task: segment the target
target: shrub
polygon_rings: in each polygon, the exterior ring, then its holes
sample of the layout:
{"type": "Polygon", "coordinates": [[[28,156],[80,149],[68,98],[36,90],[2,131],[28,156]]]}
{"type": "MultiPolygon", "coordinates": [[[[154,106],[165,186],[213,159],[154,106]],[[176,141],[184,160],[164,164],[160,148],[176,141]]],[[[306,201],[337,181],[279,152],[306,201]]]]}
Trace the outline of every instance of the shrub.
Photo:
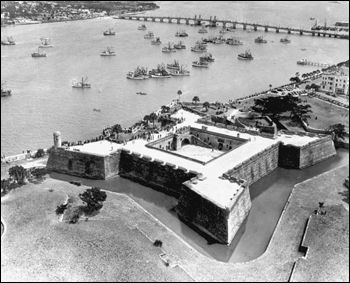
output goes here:
{"type": "Polygon", "coordinates": [[[58,206],[57,206],[56,210],[56,214],[59,215],[63,214],[64,212],[67,208],[67,205],[69,204],[62,204],[58,206]]]}
{"type": "Polygon", "coordinates": [[[152,244],[157,247],[162,247],[162,241],[157,239],[158,240],[154,240],[156,241],[152,244]]]}
{"type": "Polygon", "coordinates": [[[74,211],[73,215],[70,217],[69,222],[70,224],[74,224],[77,223],[80,217],[79,211],[75,210],[77,211],[74,211]]]}
{"type": "Polygon", "coordinates": [[[42,149],[38,149],[35,155],[35,158],[39,158],[44,156],[45,155],[45,151],[42,149]]]}

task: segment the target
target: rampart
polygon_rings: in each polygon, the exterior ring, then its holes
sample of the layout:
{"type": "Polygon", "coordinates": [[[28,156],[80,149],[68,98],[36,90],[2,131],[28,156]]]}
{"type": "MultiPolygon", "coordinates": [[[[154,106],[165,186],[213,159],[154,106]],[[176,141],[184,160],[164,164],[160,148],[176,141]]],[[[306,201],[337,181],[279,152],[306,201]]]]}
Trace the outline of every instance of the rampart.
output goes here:
{"type": "Polygon", "coordinates": [[[90,154],[84,152],[68,150],[64,148],[59,148],[51,151],[47,164],[47,168],[53,171],[66,174],[92,179],[107,179],[114,176],[118,175],[119,163],[119,157],[120,153],[116,152],[106,156],[102,155],[90,154]]]}
{"type": "Polygon", "coordinates": [[[154,160],[150,157],[126,150],[122,150],[120,156],[119,175],[155,189],[162,192],[179,198],[181,194],[182,183],[192,178],[197,176],[197,172],[187,170],[186,168],[178,167],[176,165],[155,159],[154,160]]]}
{"type": "MultiPolygon", "coordinates": [[[[183,220],[200,233],[203,233],[210,236],[221,243],[230,244],[238,230],[248,215],[251,207],[250,195],[248,186],[242,186],[240,191],[235,196],[235,201],[231,203],[230,207],[222,207],[207,199],[193,190],[193,184],[189,181],[182,184],[182,193],[177,206],[176,207],[176,211],[182,220],[183,220]]],[[[227,179],[222,182],[229,182],[227,179]]]]}
{"type": "Polygon", "coordinates": [[[248,185],[250,185],[257,181],[264,176],[268,174],[276,168],[278,167],[279,153],[279,142],[254,155],[250,157],[250,158],[224,173],[222,177],[229,179],[232,177],[234,177],[246,180],[248,185]]]}

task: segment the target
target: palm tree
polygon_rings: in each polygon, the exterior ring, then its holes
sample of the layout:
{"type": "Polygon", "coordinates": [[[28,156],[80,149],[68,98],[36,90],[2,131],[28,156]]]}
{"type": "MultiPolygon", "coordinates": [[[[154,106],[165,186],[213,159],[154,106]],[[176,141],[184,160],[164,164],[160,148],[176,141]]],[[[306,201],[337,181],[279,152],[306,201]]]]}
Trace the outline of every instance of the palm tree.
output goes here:
{"type": "Polygon", "coordinates": [[[197,104],[200,100],[198,96],[194,96],[192,100],[192,102],[196,103],[197,104]]]}
{"type": "Polygon", "coordinates": [[[273,84],[269,84],[270,91],[271,91],[272,85],[273,84]]]}
{"type": "Polygon", "coordinates": [[[182,95],[182,91],[180,90],[178,90],[177,94],[179,97],[179,103],[180,101],[180,96],[182,95]]]}

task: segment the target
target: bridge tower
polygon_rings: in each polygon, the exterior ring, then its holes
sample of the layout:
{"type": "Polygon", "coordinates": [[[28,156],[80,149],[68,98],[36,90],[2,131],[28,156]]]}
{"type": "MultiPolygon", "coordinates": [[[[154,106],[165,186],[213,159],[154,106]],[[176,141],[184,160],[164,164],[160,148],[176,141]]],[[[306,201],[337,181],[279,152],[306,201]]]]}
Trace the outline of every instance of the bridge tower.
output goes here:
{"type": "Polygon", "coordinates": [[[265,32],[268,32],[268,26],[265,26],[265,32]]]}
{"type": "Polygon", "coordinates": [[[279,33],[279,28],[276,27],[276,33],[279,33]]]}
{"type": "Polygon", "coordinates": [[[245,22],[243,25],[243,30],[246,30],[247,28],[247,24],[245,22]]]}
{"type": "Polygon", "coordinates": [[[181,18],[177,18],[177,24],[180,24],[181,18]]]}
{"type": "Polygon", "coordinates": [[[162,16],[160,19],[161,24],[162,23],[164,22],[164,18],[162,16]]]}
{"type": "Polygon", "coordinates": [[[236,28],[236,22],[231,23],[234,25],[232,26],[235,30],[236,28]]]}
{"type": "Polygon", "coordinates": [[[257,25],[254,24],[253,27],[254,27],[254,31],[257,31],[257,25]]]}
{"type": "Polygon", "coordinates": [[[194,25],[201,25],[201,16],[200,14],[198,19],[197,20],[197,15],[195,15],[194,21],[194,25]]]}
{"type": "Polygon", "coordinates": [[[227,22],[225,21],[223,21],[223,28],[226,28],[227,22]]]}
{"type": "Polygon", "coordinates": [[[140,20],[140,17],[137,17],[136,20],[140,20]]]}
{"type": "Polygon", "coordinates": [[[190,18],[186,18],[185,21],[186,19],[186,25],[189,25],[190,18]]]}
{"type": "Polygon", "coordinates": [[[155,22],[156,18],[154,16],[152,19],[152,22],[155,22]]]}
{"type": "Polygon", "coordinates": [[[144,21],[147,21],[147,17],[144,17],[144,21]]]}
{"type": "Polygon", "coordinates": [[[302,35],[303,35],[303,30],[301,28],[299,34],[302,35]]]}
{"type": "Polygon", "coordinates": [[[291,29],[288,29],[287,33],[288,31],[288,34],[291,34],[291,29]]]}

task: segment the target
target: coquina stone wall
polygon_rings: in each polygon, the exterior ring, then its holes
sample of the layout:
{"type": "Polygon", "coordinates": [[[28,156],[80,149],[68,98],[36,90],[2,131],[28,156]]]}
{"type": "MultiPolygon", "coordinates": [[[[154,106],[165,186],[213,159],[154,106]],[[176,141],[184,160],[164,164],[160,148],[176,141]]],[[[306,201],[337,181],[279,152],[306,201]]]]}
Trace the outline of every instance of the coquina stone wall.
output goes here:
{"type": "Polygon", "coordinates": [[[47,164],[47,169],[57,172],[92,179],[106,179],[113,176],[116,176],[118,173],[117,167],[115,166],[115,162],[112,157],[95,155],[85,153],[77,151],[66,150],[62,148],[59,148],[51,151],[47,164]]]}
{"type": "Polygon", "coordinates": [[[312,142],[304,146],[300,147],[300,161],[299,168],[301,169],[310,166],[327,159],[336,155],[336,150],[331,136],[327,136],[312,142]]]}
{"type": "Polygon", "coordinates": [[[131,153],[127,150],[122,150],[120,155],[119,174],[122,177],[127,178],[153,188],[162,192],[180,198],[182,183],[192,178],[197,176],[197,172],[187,170],[186,168],[178,167],[173,164],[161,161],[156,159],[154,160],[148,156],[142,156],[137,153],[131,153]]]}
{"type": "Polygon", "coordinates": [[[278,167],[279,159],[279,143],[277,143],[267,148],[263,151],[255,155],[223,174],[223,177],[230,178],[231,176],[242,179],[247,181],[248,185],[250,185],[258,180],[268,174],[276,168],[278,167]]]}
{"type": "Polygon", "coordinates": [[[249,191],[249,187],[244,187],[236,201],[231,208],[223,208],[216,205],[191,189],[191,182],[187,182],[182,185],[182,190],[178,205],[176,207],[176,211],[181,218],[191,226],[194,226],[198,230],[210,236],[220,242],[226,244],[230,244],[241,225],[249,213],[251,207],[251,203],[249,191]]]}

